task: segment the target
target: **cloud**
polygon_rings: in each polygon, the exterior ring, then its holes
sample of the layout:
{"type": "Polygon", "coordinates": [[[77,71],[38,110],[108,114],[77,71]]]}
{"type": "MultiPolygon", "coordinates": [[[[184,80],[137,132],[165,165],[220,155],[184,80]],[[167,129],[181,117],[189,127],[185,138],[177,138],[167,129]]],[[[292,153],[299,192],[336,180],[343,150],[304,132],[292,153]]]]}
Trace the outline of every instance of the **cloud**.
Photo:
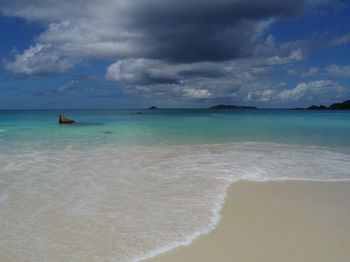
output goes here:
{"type": "Polygon", "coordinates": [[[319,68],[315,67],[311,67],[309,68],[305,71],[301,73],[301,77],[307,78],[305,77],[311,77],[316,75],[319,74],[320,71],[319,68]]]}
{"type": "Polygon", "coordinates": [[[212,98],[212,94],[211,94],[210,90],[206,89],[200,89],[188,88],[183,90],[185,96],[190,98],[199,99],[207,99],[212,98]]]}
{"type": "Polygon", "coordinates": [[[345,33],[345,34],[334,36],[327,34],[319,35],[321,34],[315,34],[308,38],[294,40],[287,42],[281,43],[276,52],[276,55],[272,56],[268,59],[269,63],[279,65],[277,64],[282,64],[293,63],[301,61],[307,57],[309,53],[322,49],[336,47],[336,46],[348,44],[350,41],[350,33],[345,33]]]}
{"type": "Polygon", "coordinates": [[[326,72],[330,75],[337,77],[339,77],[350,78],[350,65],[340,66],[341,65],[331,64],[333,65],[329,65],[326,69],[326,72]]]}
{"type": "Polygon", "coordinates": [[[167,83],[169,84],[178,82],[179,75],[179,68],[174,68],[169,64],[166,63],[159,60],[141,59],[127,59],[125,60],[121,60],[117,62],[110,65],[107,69],[106,79],[115,81],[122,82],[128,85],[143,85],[156,84],[167,83]]]}
{"type": "Polygon", "coordinates": [[[329,45],[332,46],[342,45],[346,44],[350,42],[350,33],[346,33],[346,34],[339,36],[331,38],[328,42],[329,45]]]}
{"type": "Polygon", "coordinates": [[[264,90],[257,90],[249,91],[246,100],[249,101],[254,101],[267,102],[273,99],[273,97],[276,92],[276,91],[271,89],[268,89],[264,90]]]}
{"type": "MultiPolygon", "coordinates": [[[[98,1],[84,0],[0,0],[0,13],[7,16],[14,16],[43,25],[45,30],[35,38],[35,43],[22,52],[14,54],[12,58],[5,60],[4,66],[13,73],[26,75],[57,74],[65,72],[81,62],[104,59],[113,62],[106,70],[105,78],[112,84],[123,87],[125,95],[168,101],[177,100],[201,101],[222,100],[258,102],[298,100],[302,98],[316,97],[318,91],[325,96],[332,87],[339,91],[342,86],[329,80],[322,80],[301,83],[294,88],[280,91],[288,85],[282,86],[271,81],[272,74],[291,64],[295,64],[305,59],[312,49],[346,44],[350,41],[349,34],[328,38],[319,36],[282,43],[278,43],[269,32],[271,25],[281,19],[290,19],[297,18],[315,8],[337,2],[329,0],[268,0],[264,1],[256,0],[105,0],[98,1]]],[[[308,68],[304,72],[289,67],[290,73],[304,77],[318,76],[322,72],[315,68],[308,68]]],[[[53,93],[58,94],[74,89],[76,82],[70,82],[55,89],[53,93]]],[[[329,74],[345,75],[346,68],[342,68],[343,72],[333,66],[328,69],[329,74]]]]}
{"type": "Polygon", "coordinates": [[[313,101],[317,102],[322,101],[334,101],[341,98],[347,90],[347,88],[340,84],[334,81],[330,80],[314,80],[316,81],[303,82],[298,84],[293,88],[282,90],[279,89],[280,86],[285,87],[286,83],[285,82],[281,82],[269,89],[253,90],[248,91],[247,96],[245,100],[255,102],[271,102],[280,103],[302,101],[313,101]]]}
{"type": "Polygon", "coordinates": [[[150,85],[166,83],[169,84],[178,84],[189,79],[198,78],[219,78],[228,74],[231,69],[232,64],[226,63],[205,62],[181,64],[173,64],[162,60],[144,59],[126,59],[115,62],[107,68],[106,77],[109,80],[121,82],[128,85],[150,85]]]}
{"type": "Polygon", "coordinates": [[[77,60],[69,57],[64,56],[57,52],[53,50],[51,50],[51,46],[44,44],[38,43],[25,50],[22,54],[16,53],[14,61],[10,61],[4,60],[5,68],[19,74],[29,75],[44,74],[50,74],[61,73],[73,67],[77,62],[77,60]]]}
{"type": "Polygon", "coordinates": [[[129,59],[141,59],[161,60],[177,64],[203,62],[215,62],[256,57],[272,57],[271,62],[276,64],[297,61],[303,58],[303,50],[299,48],[285,48],[281,54],[272,37],[263,35],[273,22],[281,18],[291,18],[300,16],[307,7],[323,4],[330,1],[302,0],[291,1],[287,0],[205,0],[201,1],[191,0],[151,0],[147,1],[135,0],[103,0],[99,1],[85,0],[60,1],[46,0],[2,0],[0,11],[3,15],[20,17],[30,21],[38,22],[45,26],[46,30],[37,37],[37,43],[30,47],[22,53],[15,56],[13,61],[8,62],[7,68],[17,73],[30,74],[60,73],[72,67],[76,61],[105,58],[118,60],[129,59]],[[29,68],[34,64],[34,69],[29,68]]]}
{"type": "Polygon", "coordinates": [[[79,80],[75,79],[70,80],[68,83],[67,83],[58,87],[57,90],[57,92],[62,93],[64,93],[71,89],[73,89],[78,82],[79,84],[79,80]]]}
{"type": "Polygon", "coordinates": [[[107,79],[121,83],[127,87],[127,93],[145,97],[154,97],[186,99],[200,100],[232,98],[239,97],[243,87],[248,90],[260,86],[264,86],[263,82],[271,70],[270,66],[266,65],[262,62],[256,61],[246,60],[219,62],[205,62],[174,64],[160,60],[142,59],[126,59],[114,63],[108,67],[106,75],[107,79]]]}
{"type": "MultiPolygon", "coordinates": [[[[283,82],[271,83],[270,74],[276,70],[275,65],[271,65],[264,60],[255,60],[249,59],[221,62],[207,62],[178,64],[174,64],[160,60],[140,59],[127,59],[116,62],[109,66],[106,75],[107,79],[121,83],[127,87],[126,92],[129,95],[133,95],[146,98],[156,98],[161,101],[174,99],[181,100],[200,100],[204,101],[217,100],[227,100],[265,103],[268,102],[288,102],[306,100],[310,101],[327,98],[337,98],[347,90],[343,85],[331,80],[317,80],[299,83],[294,88],[286,89],[289,83],[283,82]]],[[[324,69],[320,69],[315,67],[296,69],[293,73],[303,78],[310,77],[325,76],[324,69]]],[[[342,68],[344,72],[346,68],[342,68]]]]}
{"type": "Polygon", "coordinates": [[[268,63],[274,65],[291,63],[296,62],[302,61],[304,57],[303,52],[301,49],[302,48],[299,48],[295,50],[291,50],[289,54],[285,55],[284,56],[280,54],[272,57],[268,59],[268,63]]]}
{"type": "Polygon", "coordinates": [[[303,82],[297,85],[295,88],[291,89],[284,90],[278,93],[276,97],[279,99],[287,101],[293,101],[302,99],[311,100],[323,99],[327,96],[328,98],[333,97],[337,97],[347,89],[338,83],[330,80],[317,80],[315,81],[303,82]]]}
{"type": "Polygon", "coordinates": [[[350,78],[350,65],[344,65],[330,64],[330,65],[322,67],[311,67],[299,66],[292,68],[288,68],[287,71],[288,74],[294,76],[298,76],[304,78],[328,77],[337,78],[350,78]]]}

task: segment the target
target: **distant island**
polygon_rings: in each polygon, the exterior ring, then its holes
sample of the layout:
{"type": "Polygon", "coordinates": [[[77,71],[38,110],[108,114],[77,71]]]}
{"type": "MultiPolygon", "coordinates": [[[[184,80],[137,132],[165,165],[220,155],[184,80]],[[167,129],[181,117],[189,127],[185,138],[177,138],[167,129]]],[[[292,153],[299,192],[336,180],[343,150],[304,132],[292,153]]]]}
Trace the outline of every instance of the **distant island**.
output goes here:
{"type": "Polygon", "coordinates": [[[232,105],[218,104],[220,105],[216,105],[209,108],[210,109],[258,109],[257,107],[253,106],[244,106],[232,105]]]}
{"type": "Polygon", "coordinates": [[[155,106],[154,106],[152,106],[147,109],[151,110],[155,110],[159,108],[155,106]]]}
{"type": "Polygon", "coordinates": [[[310,106],[304,109],[309,110],[350,110],[350,100],[347,100],[341,103],[336,103],[329,105],[331,106],[319,105],[320,106],[314,105],[310,106]]]}

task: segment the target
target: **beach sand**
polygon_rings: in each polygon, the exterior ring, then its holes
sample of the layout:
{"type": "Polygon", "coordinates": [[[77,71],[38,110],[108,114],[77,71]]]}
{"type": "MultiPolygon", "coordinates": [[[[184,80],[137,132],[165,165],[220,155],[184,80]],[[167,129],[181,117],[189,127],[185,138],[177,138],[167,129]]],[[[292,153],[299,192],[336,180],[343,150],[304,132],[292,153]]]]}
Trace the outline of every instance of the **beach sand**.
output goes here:
{"type": "Polygon", "coordinates": [[[231,185],[222,213],[222,218],[216,229],[210,233],[199,238],[190,245],[181,247],[146,261],[153,262],[184,262],[189,261],[193,262],[220,261],[247,262],[251,261],[262,262],[294,262],[308,261],[346,262],[350,261],[350,182],[313,182],[303,181],[257,182],[240,181],[231,185]]]}

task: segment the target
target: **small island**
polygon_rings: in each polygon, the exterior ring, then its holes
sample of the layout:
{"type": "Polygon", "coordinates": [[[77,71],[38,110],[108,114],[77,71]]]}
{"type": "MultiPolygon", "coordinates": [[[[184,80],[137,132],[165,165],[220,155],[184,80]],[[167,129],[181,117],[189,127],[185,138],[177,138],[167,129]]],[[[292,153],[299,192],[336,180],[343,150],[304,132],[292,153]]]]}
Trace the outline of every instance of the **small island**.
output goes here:
{"type": "Polygon", "coordinates": [[[232,105],[218,104],[220,105],[216,105],[209,108],[210,109],[258,109],[257,107],[253,106],[244,106],[232,105]]]}
{"type": "Polygon", "coordinates": [[[329,105],[331,106],[319,105],[320,106],[314,105],[310,106],[304,109],[309,110],[350,110],[350,100],[347,100],[341,103],[336,103],[329,105]]]}
{"type": "Polygon", "coordinates": [[[152,110],[157,110],[159,108],[155,106],[152,106],[147,109],[152,110]]]}

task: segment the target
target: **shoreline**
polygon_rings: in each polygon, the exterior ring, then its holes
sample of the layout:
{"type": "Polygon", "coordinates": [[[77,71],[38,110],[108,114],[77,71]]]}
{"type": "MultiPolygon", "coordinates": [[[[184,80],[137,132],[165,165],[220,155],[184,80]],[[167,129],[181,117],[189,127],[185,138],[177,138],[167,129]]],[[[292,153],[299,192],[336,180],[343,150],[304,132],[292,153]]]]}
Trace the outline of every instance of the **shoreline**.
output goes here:
{"type": "Polygon", "coordinates": [[[183,245],[149,259],[141,260],[152,262],[199,261],[248,261],[318,261],[346,261],[350,256],[350,250],[346,247],[350,246],[350,203],[346,200],[350,198],[350,180],[334,181],[286,180],[276,181],[263,181],[255,182],[243,180],[232,183],[228,190],[224,205],[220,213],[221,219],[215,228],[207,234],[201,235],[188,245],[183,245]]]}

